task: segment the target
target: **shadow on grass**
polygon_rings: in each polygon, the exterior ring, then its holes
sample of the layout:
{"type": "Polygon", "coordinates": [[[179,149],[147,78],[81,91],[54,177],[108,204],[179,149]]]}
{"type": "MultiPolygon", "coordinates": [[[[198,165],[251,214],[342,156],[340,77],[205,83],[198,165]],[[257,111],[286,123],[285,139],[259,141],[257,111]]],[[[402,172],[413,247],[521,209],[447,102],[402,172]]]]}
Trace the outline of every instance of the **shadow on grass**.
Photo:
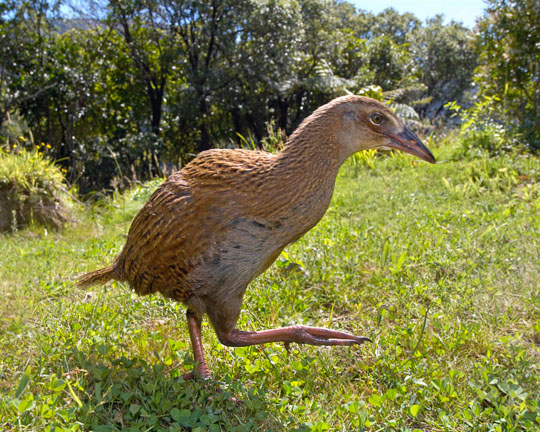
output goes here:
{"type": "Polygon", "coordinates": [[[268,414],[268,403],[264,394],[258,394],[254,390],[247,391],[240,382],[229,376],[224,377],[224,382],[185,381],[180,371],[168,368],[162,364],[152,365],[140,358],[131,358],[123,357],[113,360],[107,365],[88,357],[87,353],[74,349],[75,362],[78,366],[71,371],[71,378],[80,385],[73,393],[85,396],[79,399],[73,394],[75,401],[79,406],[78,420],[84,425],[84,429],[97,432],[112,431],[131,431],[162,430],[178,431],[185,430],[217,431],[224,430],[232,431],[263,430],[284,430],[283,426],[268,414]]]}

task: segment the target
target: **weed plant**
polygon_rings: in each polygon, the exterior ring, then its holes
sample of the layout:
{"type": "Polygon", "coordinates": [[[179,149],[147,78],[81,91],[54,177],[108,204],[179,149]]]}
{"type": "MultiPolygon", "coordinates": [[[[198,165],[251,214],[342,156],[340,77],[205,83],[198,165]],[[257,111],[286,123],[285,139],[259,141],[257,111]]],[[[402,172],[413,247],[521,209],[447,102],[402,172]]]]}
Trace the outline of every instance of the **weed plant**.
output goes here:
{"type": "Polygon", "coordinates": [[[66,199],[68,195],[63,173],[55,164],[44,156],[41,146],[46,148],[45,144],[37,146],[30,150],[21,148],[14,144],[10,150],[0,149],[0,230],[14,230],[34,222],[43,225],[59,228],[66,220],[66,199]]]}

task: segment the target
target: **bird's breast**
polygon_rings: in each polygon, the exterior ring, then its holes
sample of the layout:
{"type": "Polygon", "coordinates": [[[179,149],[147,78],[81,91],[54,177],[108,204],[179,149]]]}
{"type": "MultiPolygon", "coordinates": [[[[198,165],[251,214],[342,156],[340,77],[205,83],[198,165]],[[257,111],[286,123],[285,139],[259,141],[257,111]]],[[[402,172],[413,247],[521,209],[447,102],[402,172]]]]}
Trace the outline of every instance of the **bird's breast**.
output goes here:
{"type": "Polygon", "coordinates": [[[198,268],[190,275],[195,280],[204,280],[204,285],[200,285],[196,290],[199,295],[217,297],[242,295],[250,281],[259,275],[271,265],[279,255],[282,249],[290,242],[283,222],[276,220],[272,221],[240,217],[232,221],[226,233],[221,239],[217,239],[206,252],[198,268]]]}
{"type": "Polygon", "coordinates": [[[213,244],[207,252],[202,264],[192,276],[196,279],[205,280],[205,285],[200,285],[196,291],[202,295],[211,295],[214,301],[222,301],[228,296],[241,296],[250,282],[268,268],[276,260],[283,249],[289,244],[297,240],[313,227],[322,217],[327,209],[331,196],[322,195],[320,191],[312,200],[303,200],[289,207],[288,211],[278,212],[273,218],[263,217],[238,217],[232,220],[228,226],[225,235],[213,244]]]}

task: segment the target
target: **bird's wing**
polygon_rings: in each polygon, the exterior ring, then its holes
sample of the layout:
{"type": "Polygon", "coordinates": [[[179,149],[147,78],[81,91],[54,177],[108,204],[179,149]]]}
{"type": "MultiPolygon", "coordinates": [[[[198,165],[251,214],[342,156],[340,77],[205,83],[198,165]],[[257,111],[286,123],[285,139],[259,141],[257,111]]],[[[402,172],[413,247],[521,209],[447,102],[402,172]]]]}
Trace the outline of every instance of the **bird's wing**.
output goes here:
{"type": "Polygon", "coordinates": [[[166,296],[182,301],[191,295],[195,288],[190,277],[194,270],[209,265],[206,261],[212,259],[216,248],[223,240],[238,218],[249,216],[251,207],[256,209],[254,191],[249,188],[249,184],[269,157],[263,152],[214,150],[202,153],[182,170],[169,177],[154,193],[136,216],[130,228],[125,246],[117,261],[118,271],[140,295],[159,291],[166,296]]]}
{"type": "Polygon", "coordinates": [[[136,216],[130,228],[125,246],[117,261],[121,267],[122,275],[139,294],[147,294],[152,292],[177,289],[175,296],[181,301],[187,294],[181,287],[183,281],[190,270],[192,257],[198,254],[197,250],[202,246],[199,238],[201,233],[200,222],[204,216],[194,203],[190,185],[182,179],[181,172],[172,176],[157,189],[136,216]],[[178,285],[172,287],[174,281],[178,285]]]}

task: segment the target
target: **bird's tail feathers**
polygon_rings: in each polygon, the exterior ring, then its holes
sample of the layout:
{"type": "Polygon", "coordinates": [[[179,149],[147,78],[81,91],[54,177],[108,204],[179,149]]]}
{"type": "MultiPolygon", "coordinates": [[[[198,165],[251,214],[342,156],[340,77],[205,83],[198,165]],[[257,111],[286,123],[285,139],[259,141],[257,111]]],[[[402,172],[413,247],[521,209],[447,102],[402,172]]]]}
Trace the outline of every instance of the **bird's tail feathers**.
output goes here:
{"type": "Polygon", "coordinates": [[[77,279],[76,285],[81,288],[87,287],[96,284],[104,284],[115,277],[115,273],[114,264],[109,266],[84,274],[77,279]]]}

